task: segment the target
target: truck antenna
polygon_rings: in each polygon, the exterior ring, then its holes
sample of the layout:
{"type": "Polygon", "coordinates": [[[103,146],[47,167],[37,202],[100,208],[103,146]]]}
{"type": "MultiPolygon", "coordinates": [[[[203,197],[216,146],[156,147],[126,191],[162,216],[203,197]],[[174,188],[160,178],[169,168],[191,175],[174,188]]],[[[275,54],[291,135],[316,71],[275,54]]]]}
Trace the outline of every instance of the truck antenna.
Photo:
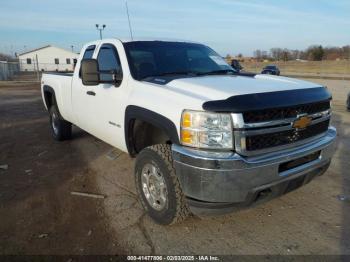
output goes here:
{"type": "Polygon", "coordinates": [[[128,7],[127,0],[125,2],[127,15],[128,19],[129,28],[130,32],[131,40],[133,40],[133,36],[131,24],[130,20],[129,11],[128,7]]]}

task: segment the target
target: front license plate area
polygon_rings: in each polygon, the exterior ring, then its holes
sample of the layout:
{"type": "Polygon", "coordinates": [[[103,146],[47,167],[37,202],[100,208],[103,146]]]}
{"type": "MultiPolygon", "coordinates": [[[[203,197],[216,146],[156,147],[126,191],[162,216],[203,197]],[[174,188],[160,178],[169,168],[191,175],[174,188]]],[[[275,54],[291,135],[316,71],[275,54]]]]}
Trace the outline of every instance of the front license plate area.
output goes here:
{"type": "Polygon", "coordinates": [[[281,173],[289,170],[303,165],[313,161],[319,158],[321,153],[321,151],[316,151],[318,152],[315,152],[306,156],[299,158],[286,162],[280,164],[279,167],[279,173],[281,173]]]}

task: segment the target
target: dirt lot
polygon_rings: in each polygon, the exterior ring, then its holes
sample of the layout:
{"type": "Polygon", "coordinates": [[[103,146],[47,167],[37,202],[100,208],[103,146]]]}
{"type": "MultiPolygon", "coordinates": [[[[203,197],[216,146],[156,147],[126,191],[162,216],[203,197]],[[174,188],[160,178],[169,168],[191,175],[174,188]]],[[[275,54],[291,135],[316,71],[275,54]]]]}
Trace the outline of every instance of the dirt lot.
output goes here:
{"type": "Polygon", "coordinates": [[[183,223],[172,226],[160,226],[153,223],[144,213],[136,198],[133,177],[133,160],[126,154],[122,153],[79,129],[74,128],[74,139],[62,143],[54,142],[50,133],[47,114],[43,107],[38,86],[24,85],[0,86],[0,165],[8,164],[8,170],[0,170],[0,254],[350,254],[350,113],[345,110],[346,93],[350,91],[350,82],[331,80],[319,81],[329,86],[334,96],[334,112],[333,123],[339,131],[337,151],[331,166],[325,175],[296,191],[258,207],[223,216],[203,219],[192,217],[183,223]],[[71,195],[70,191],[78,191],[103,194],[106,199],[96,199],[71,195]]]}

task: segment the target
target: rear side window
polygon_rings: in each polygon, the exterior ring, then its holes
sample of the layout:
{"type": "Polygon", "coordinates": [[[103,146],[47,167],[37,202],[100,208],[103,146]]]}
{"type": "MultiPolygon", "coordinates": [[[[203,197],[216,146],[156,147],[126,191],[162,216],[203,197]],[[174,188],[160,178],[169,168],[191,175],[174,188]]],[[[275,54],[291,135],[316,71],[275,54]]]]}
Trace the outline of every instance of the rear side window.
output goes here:
{"type": "Polygon", "coordinates": [[[83,59],[91,59],[92,57],[96,46],[94,45],[87,47],[83,56],[83,59]]]}
{"type": "MultiPolygon", "coordinates": [[[[102,71],[110,71],[114,70],[115,71],[119,71],[121,68],[119,57],[117,51],[113,45],[109,44],[105,44],[100,48],[99,53],[97,58],[99,65],[99,69],[102,71]]],[[[103,81],[112,81],[113,79],[113,75],[111,74],[100,74],[100,80],[103,81]]]]}

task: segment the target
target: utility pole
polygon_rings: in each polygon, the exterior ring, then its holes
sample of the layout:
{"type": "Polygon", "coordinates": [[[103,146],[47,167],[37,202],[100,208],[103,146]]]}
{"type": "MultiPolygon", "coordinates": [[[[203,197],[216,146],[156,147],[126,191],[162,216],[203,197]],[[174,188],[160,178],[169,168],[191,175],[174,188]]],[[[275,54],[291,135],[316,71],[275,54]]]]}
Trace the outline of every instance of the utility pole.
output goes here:
{"type": "Polygon", "coordinates": [[[35,59],[36,59],[37,71],[36,69],[37,73],[37,81],[40,82],[40,76],[39,69],[40,71],[39,67],[38,56],[37,53],[35,59]]]}
{"type": "Polygon", "coordinates": [[[98,23],[97,25],[96,23],[96,29],[99,30],[100,36],[101,41],[102,39],[102,32],[106,27],[106,26],[104,23],[101,28],[98,23]]]}
{"type": "Polygon", "coordinates": [[[14,53],[13,49],[13,45],[11,44],[10,55],[12,58],[14,53]]]}

